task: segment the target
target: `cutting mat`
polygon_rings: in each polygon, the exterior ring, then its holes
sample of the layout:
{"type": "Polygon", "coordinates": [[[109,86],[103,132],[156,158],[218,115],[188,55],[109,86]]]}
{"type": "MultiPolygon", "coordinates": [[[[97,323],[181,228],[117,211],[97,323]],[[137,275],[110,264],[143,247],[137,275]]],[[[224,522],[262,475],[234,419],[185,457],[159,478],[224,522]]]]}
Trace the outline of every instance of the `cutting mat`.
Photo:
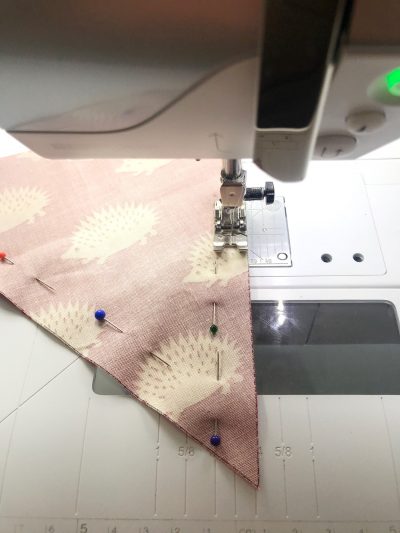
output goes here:
{"type": "Polygon", "coordinates": [[[93,369],[1,300],[0,329],[5,357],[1,358],[0,488],[0,531],[39,533],[119,533],[132,532],[213,533],[237,531],[241,533],[308,532],[367,533],[400,531],[400,505],[398,481],[400,473],[400,397],[264,396],[259,397],[260,424],[261,488],[256,491],[152,411],[126,396],[98,395],[92,391],[93,369]]]}

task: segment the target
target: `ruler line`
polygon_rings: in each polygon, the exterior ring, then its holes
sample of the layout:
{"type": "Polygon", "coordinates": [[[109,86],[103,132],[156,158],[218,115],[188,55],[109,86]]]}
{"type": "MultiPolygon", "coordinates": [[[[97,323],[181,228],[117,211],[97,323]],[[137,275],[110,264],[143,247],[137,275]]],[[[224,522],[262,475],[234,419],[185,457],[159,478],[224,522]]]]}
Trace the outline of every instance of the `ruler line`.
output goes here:
{"type": "Polygon", "coordinates": [[[283,470],[283,474],[284,490],[285,510],[285,515],[286,519],[289,519],[288,506],[288,498],[287,489],[286,470],[286,460],[284,459],[282,460],[283,470]]]}
{"type": "Polygon", "coordinates": [[[394,474],[396,490],[397,500],[398,505],[400,510],[400,493],[399,482],[397,473],[395,455],[394,453],[392,439],[388,420],[385,406],[383,397],[381,395],[381,403],[386,431],[389,444],[390,453],[391,457],[392,467],[394,474]]]}
{"type": "Polygon", "coordinates": [[[78,508],[80,492],[81,477],[85,447],[87,431],[88,418],[91,399],[89,395],[87,406],[84,427],[81,452],[79,467],[79,470],[77,488],[75,503],[75,516],[78,516],[78,508]]]}
{"type": "Polygon", "coordinates": [[[157,439],[156,448],[156,454],[155,475],[155,481],[154,502],[154,517],[157,517],[157,507],[158,501],[157,503],[158,493],[158,467],[160,456],[160,432],[161,416],[159,413],[158,415],[157,439]]]}
{"type": "MultiPolygon", "coordinates": [[[[22,404],[21,402],[24,391],[31,366],[32,359],[39,332],[39,328],[40,327],[36,326],[36,331],[33,338],[28,360],[18,399],[17,406],[13,412],[15,412],[14,420],[13,418],[12,422],[12,426],[8,443],[4,464],[0,486],[0,508],[2,500],[5,484],[6,475],[10,453],[15,430],[18,413],[18,411],[22,404]]],[[[8,416],[12,415],[10,412],[8,416]]]]}

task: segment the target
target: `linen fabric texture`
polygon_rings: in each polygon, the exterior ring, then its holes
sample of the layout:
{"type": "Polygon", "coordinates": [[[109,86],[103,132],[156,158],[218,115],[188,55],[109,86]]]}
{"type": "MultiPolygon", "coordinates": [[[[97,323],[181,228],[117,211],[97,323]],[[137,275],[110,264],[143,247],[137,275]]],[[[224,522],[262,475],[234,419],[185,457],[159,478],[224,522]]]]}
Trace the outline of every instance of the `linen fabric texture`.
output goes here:
{"type": "Polygon", "coordinates": [[[15,264],[0,261],[0,292],[27,315],[89,361],[101,367],[119,381],[133,397],[159,412],[254,486],[259,484],[257,418],[257,400],[255,387],[247,258],[235,249],[227,249],[217,256],[212,247],[214,203],[218,197],[220,165],[218,161],[113,160],[51,161],[29,152],[0,160],[0,247],[15,264]],[[121,329],[122,334],[109,324],[95,320],[94,310],[104,308],[108,319],[121,329]],[[216,448],[209,443],[216,426],[222,442],[216,448]],[[210,333],[215,302],[218,331],[214,336],[210,333]],[[36,277],[54,288],[54,292],[38,283],[36,277]]]}

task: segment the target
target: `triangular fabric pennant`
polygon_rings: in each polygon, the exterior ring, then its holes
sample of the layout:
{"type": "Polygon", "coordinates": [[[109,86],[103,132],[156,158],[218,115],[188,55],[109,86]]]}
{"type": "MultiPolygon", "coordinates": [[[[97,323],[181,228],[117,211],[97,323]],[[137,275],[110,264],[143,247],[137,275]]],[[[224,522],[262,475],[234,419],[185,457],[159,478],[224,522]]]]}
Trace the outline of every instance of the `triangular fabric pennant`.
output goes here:
{"type": "Polygon", "coordinates": [[[219,161],[117,160],[50,161],[29,153],[0,160],[0,247],[8,256],[0,262],[0,292],[26,314],[88,360],[110,373],[136,398],[162,414],[254,486],[259,484],[257,418],[247,258],[235,249],[225,249],[219,257],[212,251],[213,206],[219,192],[219,161]],[[105,310],[105,321],[100,312],[95,319],[95,310],[105,310]]]}

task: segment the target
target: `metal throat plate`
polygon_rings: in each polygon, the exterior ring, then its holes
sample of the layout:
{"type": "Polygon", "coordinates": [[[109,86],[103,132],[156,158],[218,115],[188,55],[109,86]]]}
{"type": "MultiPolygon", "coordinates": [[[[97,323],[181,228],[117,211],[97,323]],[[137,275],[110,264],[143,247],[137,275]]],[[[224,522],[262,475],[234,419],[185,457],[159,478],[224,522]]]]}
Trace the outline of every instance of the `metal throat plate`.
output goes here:
{"type": "Polygon", "coordinates": [[[254,267],[261,266],[266,267],[270,266],[273,267],[281,266],[288,267],[292,266],[289,235],[287,222],[285,202],[284,197],[275,197],[275,202],[267,206],[264,200],[250,201],[246,202],[246,211],[248,242],[248,258],[249,266],[254,267]]]}

